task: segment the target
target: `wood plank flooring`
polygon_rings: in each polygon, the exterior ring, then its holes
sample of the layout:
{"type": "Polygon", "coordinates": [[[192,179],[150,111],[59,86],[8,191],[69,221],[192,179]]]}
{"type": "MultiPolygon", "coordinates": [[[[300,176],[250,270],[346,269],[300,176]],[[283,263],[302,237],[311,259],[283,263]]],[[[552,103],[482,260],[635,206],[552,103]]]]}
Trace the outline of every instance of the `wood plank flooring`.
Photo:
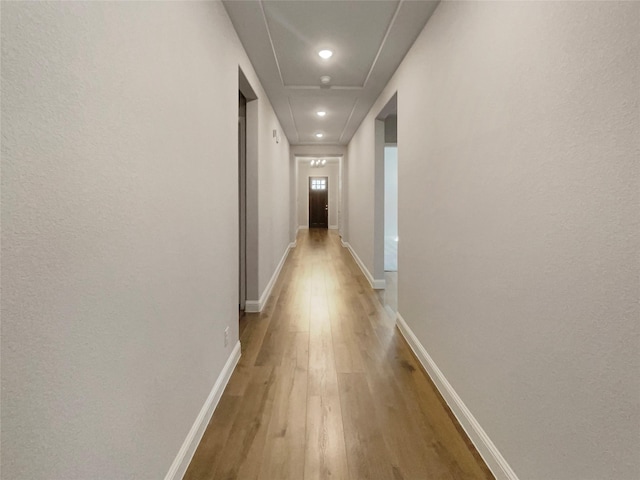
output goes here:
{"type": "Polygon", "coordinates": [[[246,314],[241,321],[242,355],[185,476],[185,480],[348,480],[454,480],[489,479],[493,477],[424,372],[373,291],[334,231],[312,230],[300,232],[297,247],[290,253],[269,301],[262,314],[246,314]]]}

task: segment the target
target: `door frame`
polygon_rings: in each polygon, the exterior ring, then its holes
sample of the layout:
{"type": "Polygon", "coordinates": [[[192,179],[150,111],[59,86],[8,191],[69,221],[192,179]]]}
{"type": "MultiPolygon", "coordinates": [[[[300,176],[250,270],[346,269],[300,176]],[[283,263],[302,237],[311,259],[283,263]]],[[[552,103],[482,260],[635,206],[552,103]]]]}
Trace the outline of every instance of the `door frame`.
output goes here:
{"type": "Polygon", "coordinates": [[[247,131],[247,99],[239,90],[238,142],[238,185],[239,229],[239,308],[241,312],[245,310],[247,295],[247,190],[246,186],[247,174],[247,157],[246,153],[247,131]]]}
{"type": "Polygon", "coordinates": [[[245,244],[246,252],[246,277],[245,312],[255,312],[259,297],[258,292],[258,267],[259,263],[258,236],[258,160],[259,124],[258,105],[260,100],[251,85],[241,68],[238,67],[238,90],[246,99],[246,140],[245,144],[246,160],[246,240],[245,244]]]}
{"type": "Polygon", "coordinates": [[[375,155],[374,164],[374,220],[373,243],[373,289],[385,289],[386,284],[384,270],[384,234],[385,178],[384,174],[385,166],[384,156],[385,138],[385,120],[390,116],[397,115],[398,111],[397,106],[397,91],[385,105],[376,117],[375,121],[374,144],[374,151],[375,155]]]}

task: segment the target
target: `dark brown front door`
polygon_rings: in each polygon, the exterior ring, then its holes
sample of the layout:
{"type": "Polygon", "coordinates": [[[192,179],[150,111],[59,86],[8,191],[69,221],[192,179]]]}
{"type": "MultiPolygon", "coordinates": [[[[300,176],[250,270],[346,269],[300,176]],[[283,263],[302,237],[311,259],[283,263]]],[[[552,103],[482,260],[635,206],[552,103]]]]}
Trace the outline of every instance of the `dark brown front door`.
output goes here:
{"type": "Polygon", "coordinates": [[[309,177],[309,228],[328,228],[328,177],[309,177]]]}

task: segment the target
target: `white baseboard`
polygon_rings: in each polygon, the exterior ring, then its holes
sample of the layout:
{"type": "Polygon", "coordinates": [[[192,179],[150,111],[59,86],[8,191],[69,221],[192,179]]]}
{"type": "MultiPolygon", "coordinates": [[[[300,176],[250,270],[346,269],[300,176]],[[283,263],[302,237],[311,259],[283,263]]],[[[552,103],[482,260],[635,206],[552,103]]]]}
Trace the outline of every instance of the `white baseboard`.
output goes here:
{"type": "Polygon", "coordinates": [[[265,289],[262,294],[259,300],[246,300],[245,305],[245,312],[250,313],[258,313],[262,311],[271,293],[288,255],[289,251],[296,246],[290,243],[287,247],[278,265],[265,289]]]}
{"type": "Polygon", "coordinates": [[[338,229],[338,225],[329,225],[329,227],[327,227],[331,230],[336,230],[338,229]]]}
{"type": "Polygon", "coordinates": [[[361,260],[349,243],[341,240],[343,247],[347,248],[373,289],[378,290],[385,289],[386,283],[384,279],[374,279],[372,275],[361,260]]]}
{"type": "Polygon", "coordinates": [[[165,480],[181,480],[183,477],[200,442],[208,424],[218,404],[224,390],[241,356],[241,348],[240,341],[238,341],[216,381],[203,406],[165,477],[165,480]]]}
{"type": "Polygon", "coordinates": [[[258,313],[260,312],[262,308],[260,306],[260,301],[256,301],[246,300],[245,303],[245,312],[248,313],[258,313]]]}
{"type": "Polygon", "coordinates": [[[399,312],[396,317],[399,330],[410,346],[416,356],[436,386],[460,424],[497,480],[518,480],[517,476],[505,459],[459,396],[405,321],[399,312]]]}

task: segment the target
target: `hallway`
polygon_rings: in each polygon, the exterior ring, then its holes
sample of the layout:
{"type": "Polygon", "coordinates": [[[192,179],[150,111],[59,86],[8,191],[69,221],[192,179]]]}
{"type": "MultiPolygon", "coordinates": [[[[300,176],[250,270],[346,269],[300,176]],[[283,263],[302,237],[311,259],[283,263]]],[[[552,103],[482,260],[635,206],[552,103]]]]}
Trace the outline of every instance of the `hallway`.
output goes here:
{"type": "Polygon", "coordinates": [[[335,231],[313,229],[300,232],[266,307],[261,314],[248,314],[241,330],[242,355],[184,478],[189,480],[220,479],[308,480],[325,478],[361,480],[366,479],[478,479],[493,478],[454,420],[384,309],[335,231]]]}
{"type": "Polygon", "coordinates": [[[640,187],[640,2],[373,0],[213,0],[201,2],[1,2],[1,141],[0,462],[3,480],[366,479],[640,480],[640,187]],[[312,177],[327,178],[325,210],[330,231],[299,231],[309,225],[309,189],[312,177]],[[397,241],[397,260],[385,266],[384,236],[397,241]],[[240,304],[248,314],[238,321],[240,304]]]}

